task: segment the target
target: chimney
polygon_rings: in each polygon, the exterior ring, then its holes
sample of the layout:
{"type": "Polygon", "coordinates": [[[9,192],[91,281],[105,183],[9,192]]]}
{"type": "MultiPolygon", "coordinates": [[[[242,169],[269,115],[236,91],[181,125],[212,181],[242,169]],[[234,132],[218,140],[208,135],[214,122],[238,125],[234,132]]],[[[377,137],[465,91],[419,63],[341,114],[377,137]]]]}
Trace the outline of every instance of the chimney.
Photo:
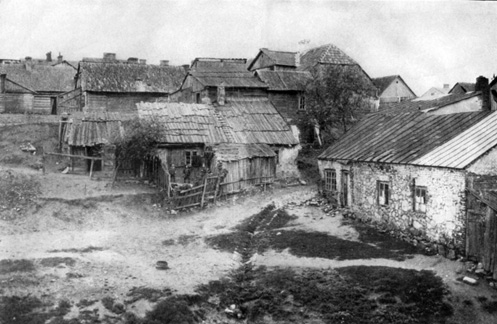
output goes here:
{"type": "Polygon", "coordinates": [[[25,67],[27,71],[31,71],[32,69],[33,64],[32,57],[25,57],[25,67]]]}
{"type": "Polygon", "coordinates": [[[134,57],[129,57],[131,58],[128,58],[127,62],[133,64],[138,64],[138,58],[134,57]]]}
{"type": "Polygon", "coordinates": [[[190,69],[190,65],[189,64],[186,64],[182,65],[182,66],[186,73],[188,73],[190,69]]]}
{"type": "Polygon", "coordinates": [[[63,59],[63,57],[59,51],[59,55],[57,57],[57,61],[58,63],[62,63],[63,59]]]}
{"type": "Polygon", "coordinates": [[[46,53],[46,61],[48,62],[52,62],[52,55],[51,57],[52,53],[51,52],[47,52],[49,53],[46,53]]]}
{"type": "Polygon", "coordinates": [[[140,59],[139,62],[139,64],[146,65],[146,59],[140,59]]]}
{"type": "Polygon", "coordinates": [[[160,60],[160,66],[169,66],[169,60],[160,60]]]}
{"type": "Polygon", "coordinates": [[[116,54],[114,53],[104,53],[103,55],[103,59],[106,61],[115,61],[116,59],[116,54]]]}
{"type": "Polygon", "coordinates": [[[445,89],[449,89],[449,84],[443,84],[443,88],[445,89]]]}
{"type": "Polygon", "coordinates": [[[0,93],[5,93],[6,78],[6,74],[0,74],[0,93]]]}
{"type": "Polygon", "coordinates": [[[476,77],[475,92],[481,91],[482,105],[482,110],[489,110],[491,109],[490,104],[490,94],[489,81],[486,77],[482,76],[476,77]]]}
{"type": "Polygon", "coordinates": [[[223,106],[225,105],[225,87],[223,83],[217,87],[217,101],[218,105],[223,106]]]}

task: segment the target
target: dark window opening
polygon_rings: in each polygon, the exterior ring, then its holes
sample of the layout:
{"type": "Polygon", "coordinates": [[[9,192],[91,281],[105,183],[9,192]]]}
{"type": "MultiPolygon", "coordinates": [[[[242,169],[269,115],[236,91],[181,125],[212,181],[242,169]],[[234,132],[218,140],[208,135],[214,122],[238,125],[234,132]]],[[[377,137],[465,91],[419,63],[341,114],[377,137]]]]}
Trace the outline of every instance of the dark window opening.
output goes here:
{"type": "Polygon", "coordinates": [[[420,212],[426,212],[427,195],[427,191],[426,187],[420,187],[416,186],[414,192],[414,210],[420,212]]]}
{"type": "Polygon", "coordinates": [[[389,182],[379,181],[378,180],[377,187],[377,199],[378,205],[382,206],[386,206],[389,205],[390,199],[390,190],[389,186],[390,186],[389,182]]]}
{"type": "Polygon", "coordinates": [[[336,170],[332,169],[326,169],[328,170],[324,170],[325,174],[325,190],[328,191],[337,191],[337,183],[336,170]]]}

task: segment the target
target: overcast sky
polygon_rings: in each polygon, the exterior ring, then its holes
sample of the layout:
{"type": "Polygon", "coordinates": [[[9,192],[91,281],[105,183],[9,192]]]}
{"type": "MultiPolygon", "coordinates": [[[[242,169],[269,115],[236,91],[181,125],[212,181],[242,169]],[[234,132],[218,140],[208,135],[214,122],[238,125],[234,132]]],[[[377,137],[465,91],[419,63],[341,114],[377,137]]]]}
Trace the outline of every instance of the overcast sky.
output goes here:
{"type": "Polygon", "coordinates": [[[0,0],[0,58],[19,58],[27,56],[44,59],[46,52],[52,51],[54,58],[60,51],[67,60],[79,60],[83,57],[101,57],[105,51],[116,53],[118,58],[140,57],[155,65],[162,59],[169,59],[172,65],[188,64],[196,57],[254,57],[261,47],[280,50],[296,51],[332,42],[358,62],[371,77],[399,74],[419,96],[432,86],[441,87],[444,83],[473,82],[479,74],[491,78],[497,71],[497,29],[494,22],[497,17],[497,3],[487,2],[439,1],[424,2],[416,1],[384,2],[362,1],[297,1],[233,0],[229,1],[211,0],[145,0],[46,0],[40,1],[0,0]],[[303,40],[309,41],[305,46],[298,43],[303,40]]]}

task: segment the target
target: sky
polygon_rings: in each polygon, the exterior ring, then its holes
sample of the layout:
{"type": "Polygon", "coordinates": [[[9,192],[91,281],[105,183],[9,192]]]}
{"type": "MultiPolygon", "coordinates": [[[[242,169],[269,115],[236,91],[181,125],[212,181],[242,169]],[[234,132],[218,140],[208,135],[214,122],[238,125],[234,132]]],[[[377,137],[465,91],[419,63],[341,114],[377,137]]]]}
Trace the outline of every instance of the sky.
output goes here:
{"type": "Polygon", "coordinates": [[[337,46],[359,63],[372,78],[399,74],[417,95],[421,95],[431,87],[441,87],[445,84],[453,85],[457,82],[475,82],[476,77],[483,75],[490,79],[497,73],[497,29],[494,22],[497,15],[497,2],[443,1],[352,1],[294,0],[118,0],[0,0],[0,58],[20,59],[29,56],[42,59],[49,50],[54,58],[61,52],[65,59],[77,61],[84,57],[102,57],[104,52],[116,53],[118,59],[137,57],[156,65],[161,60],[169,60],[172,65],[190,64],[195,57],[254,58],[260,48],[289,51],[304,51],[309,48],[331,43],[337,46]]]}

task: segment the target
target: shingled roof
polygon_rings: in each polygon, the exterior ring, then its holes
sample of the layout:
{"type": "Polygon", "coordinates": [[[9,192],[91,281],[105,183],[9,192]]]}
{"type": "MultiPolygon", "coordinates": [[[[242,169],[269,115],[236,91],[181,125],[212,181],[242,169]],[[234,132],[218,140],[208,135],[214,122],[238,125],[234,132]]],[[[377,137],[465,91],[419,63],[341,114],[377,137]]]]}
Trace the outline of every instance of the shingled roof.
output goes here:
{"type": "Polygon", "coordinates": [[[278,51],[270,50],[266,48],[261,48],[259,52],[256,57],[252,61],[248,67],[249,70],[251,70],[253,65],[258,59],[262,54],[266,55],[272,63],[271,65],[285,66],[290,67],[297,67],[298,63],[298,52],[292,52],[278,51]]]}
{"type": "Polygon", "coordinates": [[[114,63],[100,63],[80,62],[78,71],[81,82],[81,87],[83,91],[107,92],[142,92],[171,93],[179,88],[184,78],[186,73],[183,67],[140,64],[114,63]]]}
{"type": "Polygon", "coordinates": [[[247,60],[240,58],[196,58],[191,65],[191,71],[194,72],[248,72],[246,68],[246,64],[247,60]]]}
{"type": "Polygon", "coordinates": [[[203,104],[168,103],[141,103],[137,105],[140,118],[153,120],[158,122],[164,127],[164,136],[163,143],[204,143],[210,145],[224,143],[255,144],[294,145],[298,143],[290,128],[272,105],[267,98],[255,98],[239,99],[229,98],[226,106],[215,106],[203,104]]]}
{"type": "Polygon", "coordinates": [[[59,66],[41,65],[33,64],[30,70],[26,68],[26,64],[10,64],[6,65],[0,65],[0,74],[7,74],[6,91],[10,92],[65,92],[73,90],[75,86],[74,82],[74,78],[76,74],[76,70],[72,67],[68,65],[57,65],[59,66]]]}
{"type": "Polygon", "coordinates": [[[307,81],[311,79],[311,74],[307,71],[279,71],[259,70],[255,73],[259,78],[269,86],[268,90],[280,91],[286,90],[301,91],[305,89],[305,85],[307,81]]]}
{"type": "Polygon", "coordinates": [[[455,88],[459,85],[465,93],[466,92],[470,92],[475,91],[475,87],[476,85],[475,83],[463,82],[458,82],[450,89],[448,93],[452,93],[455,88]]]}
{"type": "Polygon", "coordinates": [[[205,86],[218,86],[222,84],[226,87],[235,87],[258,88],[267,88],[268,86],[263,82],[253,75],[253,73],[247,71],[245,72],[190,72],[191,76],[196,79],[205,86]]]}
{"type": "Polygon", "coordinates": [[[327,148],[318,158],[325,160],[345,160],[350,161],[421,165],[428,166],[439,166],[455,168],[463,168],[487,151],[492,146],[497,145],[497,114],[487,111],[480,112],[439,115],[419,114],[371,115],[360,122],[348,132],[336,143],[327,148]]]}
{"type": "Polygon", "coordinates": [[[317,64],[324,64],[347,65],[358,65],[358,63],[346,54],[340,49],[336,46],[332,44],[328,44],[319,47],[313,48],[308,50],[302,54],[300,60],[300,64],[303,69],[308,69],[317,64]]]}

